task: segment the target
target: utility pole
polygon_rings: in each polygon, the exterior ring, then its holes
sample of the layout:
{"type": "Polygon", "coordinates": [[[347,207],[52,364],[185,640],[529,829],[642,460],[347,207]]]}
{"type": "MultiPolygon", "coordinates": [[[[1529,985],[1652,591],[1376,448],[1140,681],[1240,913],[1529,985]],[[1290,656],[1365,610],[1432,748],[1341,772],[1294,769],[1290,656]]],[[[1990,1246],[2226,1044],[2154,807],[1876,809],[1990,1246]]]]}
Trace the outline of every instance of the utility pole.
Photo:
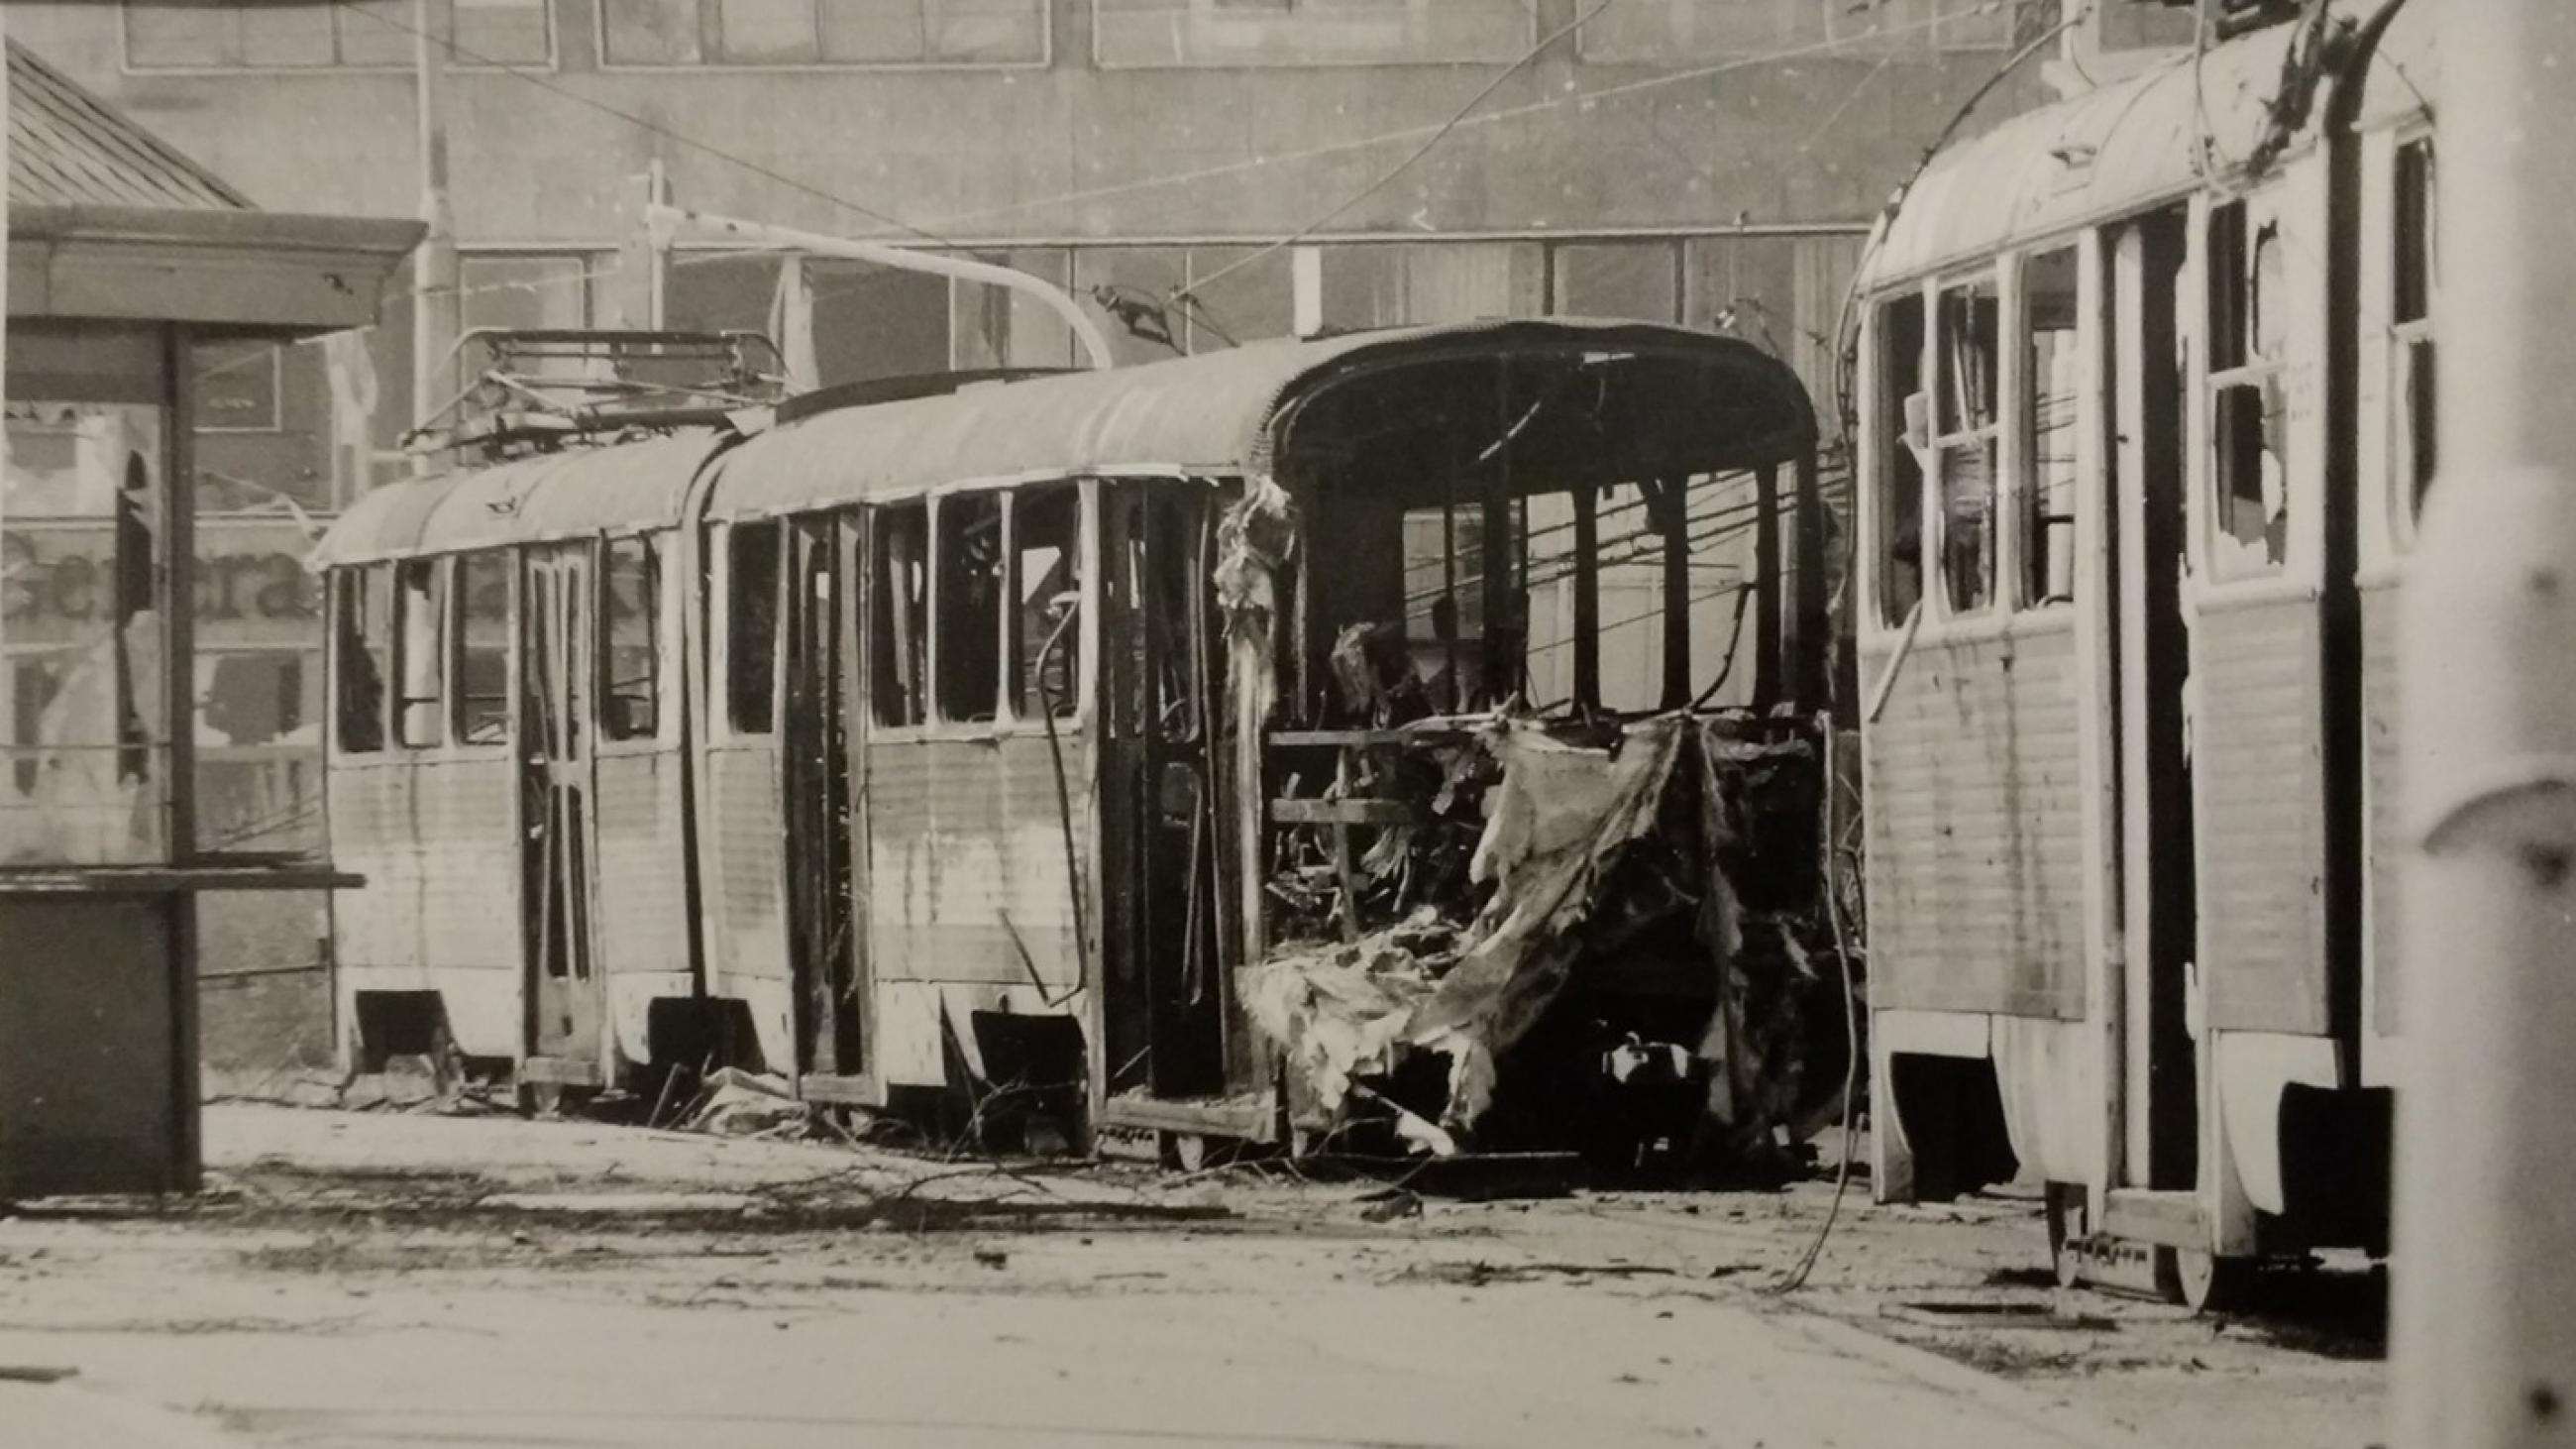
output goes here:
{"type": "Polygon", "coordinates": [[[2394,1443],[2404,1449],[2519,1449],[2576,1444],[2576,1014],[2576,548],[2576,415],[2564,395],[2576,372],[2576,252],[2563,239],[2569,197],[2576,197],[2576,153],[2564,140],[2576,124],[2576,8],[2561,0],[2457,0],[2442,8],[2443,87],[2438,126],[2440,468],[2405,587],[2402,774],[2409,826],[2423,844],[2408,860],[2403,901],[2403,1050],[2393,1295],[2394,1443]]]}
{"type": "MultiPolygon", "coordinates": [[[[457,386],[449,362],[462,328],[462,302],[449,187],[449,153],[447,127],[447,69],[452,31],[453,0],[413,0],[421,206],[427,232],[416,253],[414,273],[413,422],[418,427],[453,398],[457,386]]],[[[414,472],[427,473],[432,465],[427,455],[414,455],[414,472]]]]}

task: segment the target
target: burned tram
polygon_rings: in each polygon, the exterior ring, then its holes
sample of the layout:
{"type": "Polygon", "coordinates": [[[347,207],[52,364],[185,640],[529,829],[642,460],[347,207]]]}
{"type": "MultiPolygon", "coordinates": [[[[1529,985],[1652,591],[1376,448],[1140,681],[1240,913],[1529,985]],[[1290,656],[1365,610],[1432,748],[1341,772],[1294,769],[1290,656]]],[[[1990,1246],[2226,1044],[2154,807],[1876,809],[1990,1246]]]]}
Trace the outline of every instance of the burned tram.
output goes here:
{"type": "Polygon", "coordinates": [[[2303,6],[2299,19],[2013,120],[1934,159],[1886,223],[1862,267],[1859,653],[1867,782],[1875,1187],[1882,1198],[1947,1195],[2018,1173],[2045,1181],[2060,1276],[2161,1290],[2199,1306],[2262,1260],[2334,1245],[2384,1251],[2396,1038],[2396,610],[2436,444],[2432,113],[2442,0],[2303,6]]]}
{"type": "Polygon", "coordinates": [[[1653,325],[1533,320],[1279,342],[1116,370],[807,395],[764,414],[654,428],[378,489],[322,545],[335,619],[329,795],[336,857],[370,881],[337,914],[344,1047],[359,1070],[437,1038],[530,1084],[653,1092],[661,1075],[723,1061],[781,1074],[812,1101],[880,1106],[927,1092],[1084,1131],[1157,1132],[1169,1148],[1382,1131],[1433,1149],[1623,1131],[1630,1155],[1764,1141],[1839,1084],[1844,1025],[1822,875],[1827,546],[1811,406],[1786,367],[1743,342],[1653,325]]]}

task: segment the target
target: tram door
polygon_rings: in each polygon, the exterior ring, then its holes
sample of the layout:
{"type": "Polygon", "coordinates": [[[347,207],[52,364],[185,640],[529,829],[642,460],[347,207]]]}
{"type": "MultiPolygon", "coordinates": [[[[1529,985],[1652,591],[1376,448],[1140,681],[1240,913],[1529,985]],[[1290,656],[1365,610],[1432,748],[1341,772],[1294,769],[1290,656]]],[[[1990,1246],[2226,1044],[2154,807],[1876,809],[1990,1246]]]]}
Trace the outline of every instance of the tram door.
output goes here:
{"type": "Polygon", "coordinates": [[[1210,757],[1219,640],[1212,588],[1219,495],[1202,485],[1114,485],[1106,492],[1102,536],[1106,606],[1103,637],[1105,748],[1106,944],[1109,1089],[1113,1093],[1141,1091],[1165,1100],[1215,1097],[1226,1091],[1228,974],[1220,961],[1217,889],[1220,812],[1210,757]]]}
{"type": "Polygon", "coordinates": [[[599,1084],[604,990],[593,950],[589,810],[595,597],[590,545],[566,544],[535,549],[528,555],[522,645],[526,701],[522,784],[528,990],[530,1074],[534,1079],[599,1084]]]}
{"type": "Polygon", "coordinates": [[[786,713],[781,737],[784,753],[789,909],[799,1000],[797,1015],[803,1071],[828,1078],[862,1074],[861,990],[853,885],[851,682],[855,620],[850,616],[858,524],[855,518],[795,519],[789,529],[791,587],[787,621],[786,713]]]}
{"type": "Polygon", "coordinates": [[[2187,381],[2177,300],[2183,293],[2187,214],[2176,208],[2148,216],[2120,230],[2112,242],[2111,374],[2115,391],[2112,599],[2121,827],[2125,1095],[2124,1187],[2186,1191],[2196,1184],[2198,1144],[2197,1062],[2187,1020],[2188,978],[2197,940],[2197,871],[2187,693],[2191,644],[2181,584],[2187,537],[2187,381]]]}

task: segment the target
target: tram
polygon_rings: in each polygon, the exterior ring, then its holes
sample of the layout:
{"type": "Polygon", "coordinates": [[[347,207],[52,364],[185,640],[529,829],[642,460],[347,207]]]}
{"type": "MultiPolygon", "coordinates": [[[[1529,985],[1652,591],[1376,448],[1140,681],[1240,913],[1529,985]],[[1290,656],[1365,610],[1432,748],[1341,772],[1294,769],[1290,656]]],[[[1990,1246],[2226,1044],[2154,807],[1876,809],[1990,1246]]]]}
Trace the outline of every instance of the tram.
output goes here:
{"type": "Polygon", "coordinates": [[[1238,975],[1279,933],[1274,871],[1284,831],[1347,827],[1364,849],[1393,823],[1382,801],[1315,798],[1338,750],[1368,732],[1335,672],[1335,644],[1371,624],[1450,684],[1450,714],[1542,706],[1610,723],[1701,701],[1732,647],[1692,588],[1695,495],[1744,489],[1766,570],[1738,703],[1815,708],[1826,654],[1821,564],[1794,580],[1781,552],[1823,560],[1814,416],[1795,375],[1750,343],[1663,326],[1558,320],[1494,322],[1283,341],[1115,370],[858,387],[555,447],[376,490],[343,515],[320,546],[333,619],[328,799],[335,858],[369,883],[341,898],[335,924],[343,1052],[357,1071],[439,1043],[547,1091],[649,1090],[671,1068],[730,1062],[782,1074],[808,1101],[874,1106],[961,1087],[1054,1114],[1075,1138],[1104,1125],[1182,1140],[1274,1141],[1287,1132],[1278,1057],[1247,1031],[1238,975]],[[1640,612],[1605,620],[1599,542],[1615,511],[1662,520],[1640,612]]]}
{"type": "Polygon", "coordinates": [[[2418,509],[2434,471],[2436,285],[2432,125],[2443,0],[2332,4],[2005,123],[1932,159],[1881,226],[1857,282],[1860,507],[1857,636],[1866,788],[1875,1192],[1884,1199],[1941,1197],[2014,1176],[2044,1181],[2059,1275],[2153,1290],[2199,1306],[2238,1289],[2263,1260],[2387,1243],[2391,1094],[2402,1082],[2396,983],[2396,616],[2418,509]]]}

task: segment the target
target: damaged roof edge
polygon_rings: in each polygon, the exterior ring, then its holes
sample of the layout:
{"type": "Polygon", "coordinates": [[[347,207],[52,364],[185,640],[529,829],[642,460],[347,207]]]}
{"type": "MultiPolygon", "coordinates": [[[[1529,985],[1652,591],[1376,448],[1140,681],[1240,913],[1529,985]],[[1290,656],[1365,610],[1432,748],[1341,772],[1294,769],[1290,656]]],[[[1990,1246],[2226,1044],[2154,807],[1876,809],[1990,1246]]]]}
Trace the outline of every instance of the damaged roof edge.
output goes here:
{"type": "Polygon", "coordinates": [[[722,464],[708,512],[716,518],[784,514],[885,495],[914,494],[963,483],[1171,468],[1175,472],[1267,472],[1283,417],[1303,401],[1374,368],[1514,351],[1646,351],[1723,368],[1772,422],[1747,432],[1748,450],[1785,463],[1812,444],[1817,431],[1811,402],[1789,366],[1746,341],[1667,325],[1583,319],[1503,320],[1256,343],[1222,352],[1102,371],[1064,374],[822,414],[781,426],[736,448],[722,464]]]}

